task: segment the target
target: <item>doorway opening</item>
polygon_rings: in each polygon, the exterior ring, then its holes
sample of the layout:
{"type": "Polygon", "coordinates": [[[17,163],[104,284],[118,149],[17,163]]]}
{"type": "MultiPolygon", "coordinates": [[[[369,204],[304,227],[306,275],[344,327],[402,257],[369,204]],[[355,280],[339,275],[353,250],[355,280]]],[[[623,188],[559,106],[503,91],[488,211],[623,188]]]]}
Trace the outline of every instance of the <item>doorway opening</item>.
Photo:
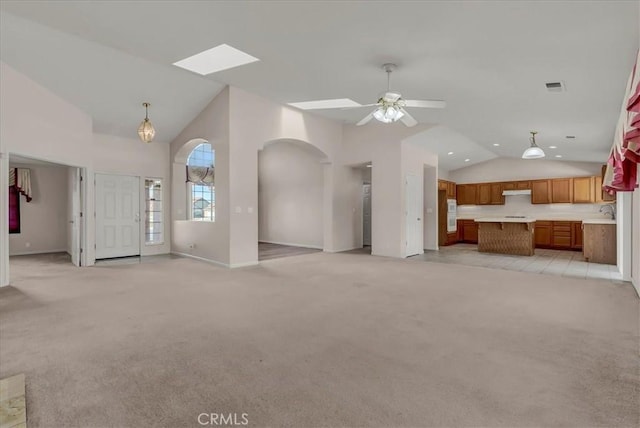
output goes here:
{"type": "Polygon", "coordinates": [[[19,280],[22,275],[29,275],[34,264],[50,266],[80,266],[85,263],[82,245],[85,225],[83,214],[84,194],[82,182],[83,168],[75,167],[14,154],[9,154],[9,234],[8,238],[10,275],[12,282],[19,280]]]}
{"type": "Polygon", "coordinates": [[[312,145],[302,141],[283,139],[267,143],[263,149],[258,152],[258,259],[261,261],[322,251],[324,247],[324,188],[326,155],[312,145]]]}

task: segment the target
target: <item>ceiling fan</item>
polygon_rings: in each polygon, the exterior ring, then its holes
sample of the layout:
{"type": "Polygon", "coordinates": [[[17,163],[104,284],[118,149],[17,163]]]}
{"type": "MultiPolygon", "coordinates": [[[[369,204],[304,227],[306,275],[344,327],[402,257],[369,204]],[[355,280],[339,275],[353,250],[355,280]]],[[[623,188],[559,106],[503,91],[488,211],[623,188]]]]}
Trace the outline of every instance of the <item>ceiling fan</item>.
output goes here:
{"type": "Polygon", "coordinates": [[[444,108],[446,105],[445,101],[439,100],[406,100],[402,98],[401,93],[390,91],[390,76],[397,66],[392,63],[385,63],[382,67],[387,74],[387,91],[381,95],[377,102],[373,104],[364,105],[357,107],[377,106],[377,108],[370,113],[356,124],[358,126],[364,125],[374,118],[384,123],[391,123],[399,120],[408,127],[415,126],[418,122],[406,111],[405,107],[418,108],[444,108]]]}

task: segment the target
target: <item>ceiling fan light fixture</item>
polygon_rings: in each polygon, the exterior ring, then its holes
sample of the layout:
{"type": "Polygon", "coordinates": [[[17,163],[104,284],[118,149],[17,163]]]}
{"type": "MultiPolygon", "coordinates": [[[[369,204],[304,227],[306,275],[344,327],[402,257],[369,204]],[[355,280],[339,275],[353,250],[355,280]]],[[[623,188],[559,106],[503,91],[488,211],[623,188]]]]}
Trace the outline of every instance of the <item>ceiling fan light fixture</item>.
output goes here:
{"type": "Polygon", "coordinates": [[[148,108],[150,104],[144,101],[143,105],[145,108],[145,118],[141,123],[138,129],[138,134],[141,141],[147,143],[151,143],[155,135],[155,130],[153,126],[148,117],[148,108]]]}
{"type": "Polygon", "coordinates": [[[373,114],[374,118],[381,122],[385,123],[389,123],[396,122],[404,116],[404,113],[401,108],[393,105],[384,104],[375,110],[373,114]]]}
{"type": "Polygon", "coordinates": [[[523,159],[536,159],[545,157],[544,151],[539,147],[537,145],[535,141],[535,135],[538,133],[535,131],[531,131],[530,143],[530,147],[525,150],[522,156],[523,159]]]}

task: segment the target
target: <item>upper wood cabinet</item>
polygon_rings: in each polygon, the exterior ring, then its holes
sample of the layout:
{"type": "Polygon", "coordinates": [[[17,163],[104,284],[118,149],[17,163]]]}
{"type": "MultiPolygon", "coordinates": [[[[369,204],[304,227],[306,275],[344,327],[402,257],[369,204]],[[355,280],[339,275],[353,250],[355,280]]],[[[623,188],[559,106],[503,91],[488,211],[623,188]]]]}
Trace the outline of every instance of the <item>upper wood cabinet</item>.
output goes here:
{"type": "Polygon", "coordinates": [[[516,190],[526,190],[531,189],[531,181],[517,181],[516,184],[516,190]]]}
{"type": "Polygon", "coordinates": [[[456,184],[453,182],[447,182],[447,198],[450,199],[456,199],[456,184]]]}
{"type": "Polygon", "coordinates": [[[477,185],[477,205],[491,205],[491,183],[481,183],[477,185]]]}
{"type": "Polygon", "coordinates": [[[446,191],[447,197],[447,199],[456,199],[456,184],[453,182],[445,180],[438,180],[438,190],[442,190],[446,191]]]}
{"type": "Polygon", "coordinates": [[[457,202],[458,205],[475,205],[478,203],[477,192],[478,184],[462,184],[456,186],[457,202]]]}
{"type": "Polygon", "coordinates": [[[561,178],[559,179],[554,179],[550,180],[551,184],[551,203],[571,203],[573,200],[573,178],[561,178]]]}
{"type": "Polygon", "coordinates": [[[531,180],[531,204],[547,204],[551,203],[551,191],[550,180],[531,180]]]}
{"type": "Polygon", "coordinates": [[[505,205],[505,199],[502,194],[503,190],[503,183],[490,183],[490,195],[491,193],[490,200],[492,205],[505,205]]]}
{"type": "Polygon", "coordinates": [[[573,178],[573,203],[593,203],[596,201],[595,188],[595,177],[580,177],[578,178],[573,178]]]}
{"type": "Polygon", "coordinates": [[[596,183],[598,183],[596,189],[597,192],[596,197],[597,202],[608,202],[616,200],[616,195],[610,195],[602,189],[602,186],[606,169],[606,165],[603,165],[601,169],[601,173],[600,177],[596,177],[596,183]]]}

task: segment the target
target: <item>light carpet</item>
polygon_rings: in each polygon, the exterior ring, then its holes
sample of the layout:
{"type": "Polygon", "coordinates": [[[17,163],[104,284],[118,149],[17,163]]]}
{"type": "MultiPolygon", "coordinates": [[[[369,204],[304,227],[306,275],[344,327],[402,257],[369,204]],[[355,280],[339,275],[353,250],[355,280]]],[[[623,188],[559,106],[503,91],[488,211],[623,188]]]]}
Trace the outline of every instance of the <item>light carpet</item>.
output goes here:
{"type": "Polygon", "coordinates": [[[57,263],[54,256],[12,258],[13,285],[0,290],[0,378],[25,372],[29,427],[197,427],[200,413],[246,413],[250,426],[332,427],[505,426],[594,426],[637,427],[639,423],[640,367],[638,356],[639,301],[631,285],[483,268],[397,260],[366,255],[318,253],[269,261],[254,267],[231,270],[185,258],[143,264],[83,268],[57,263]]]}

